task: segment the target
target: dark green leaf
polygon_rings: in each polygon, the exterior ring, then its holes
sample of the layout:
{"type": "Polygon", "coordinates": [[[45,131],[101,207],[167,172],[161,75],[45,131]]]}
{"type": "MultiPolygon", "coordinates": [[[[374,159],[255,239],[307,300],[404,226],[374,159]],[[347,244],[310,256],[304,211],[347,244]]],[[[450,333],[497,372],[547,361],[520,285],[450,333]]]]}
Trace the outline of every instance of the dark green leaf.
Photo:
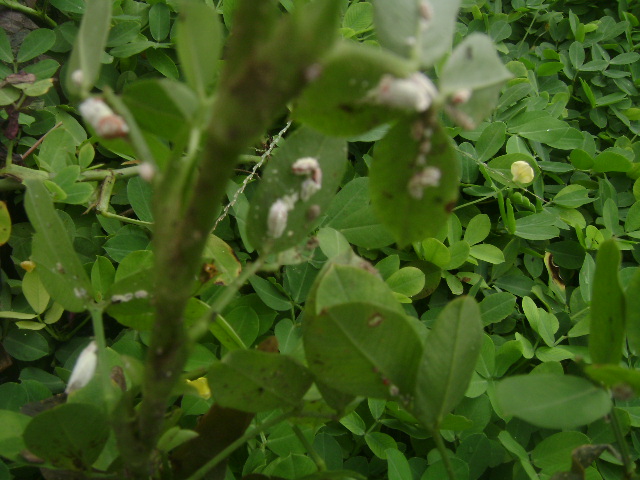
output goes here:
{"type": "Polygon", "coordinates": [[[483,338],[480,308],[472,298],[462,297],[449,303],[440,314],[426,340],[424,351],[417,374],[412,413],[429,429],[437,430],[443,419],[461,400],[468,386],[482,346],[483,338]]]}
{"type": "Polygon", "coordinates": [[[67,72],[66,85],[68,90],[77,95],[83,92],[89,93],[100,73],[101,62],[111,22],[112,3],[108,0],[96,0],[87,3],[69,62],[67,72]],[[75,73],[79,71],[80,75],[75,73]]]}
{"type": "Polygon", "coordinates": [[[107,419],[103,411],[93,405],[77,403],[68,403],[42,413],[38,415],[29,423],[24,433],[24,440],[27,447],[31,452],[59,468],[74,470],[78,469],[87,470],[99,456],[109,436],[109,429],[107,419]]]}
{"type": "Polygon", "coordinates": [[[372,203],[378,216],[394,235],[398,244],[403,245],[429,237],[435,237],[444,226],[457,197],[460,172],[459,163],[448,136],[439,124],[425,125],[419,118],[412,121],[404,120],[397,123],[382,140],[377,143],[374,152],[374,161],[370,171],[370,183],[372,203]],[[416,137],[411,132],[418,132],[418,141],[416,137]],[[429,222],[421,221],[425,218],[429,218],[429,222]]]}
{"type": "Polygon", "coordinates": [[[55,34],[52,30],[46,29],[36,29],[31,32],[24,38],[17,55],[17,62],[22,63],[26,62],[48,51],[55,44],[55,34]]]}
{"type": "Polygon", "coordinates": [[[36,231],[33,241],[32,252],[32,259],[40,268],[38,269],[41,281],[54,299],[68,310],[78,312],[86,309],[91,297],[91,285],[84,269],[74,250],[66,230],[52,203],[48,192],[42,183],[37,180],[26,180],[27,191],[25,206],[30,220],[36,231]]]}
{"type": "Polygon", "coordinates": [[[221,361],[214,364],[207,377],[213,396],[217,403],[224,407],[229,407],[250,412],[256,412],[272,410],[277,408],[298,406],[302,398],[312,383],[312,377],[306,369],[291,358],[283,355],[253,350],[234,350],[226,355],[221,361]]]}
{"type": "Polygon", "coordinates": [[[263,252],[273,253],[285,250],[300,243],[317,223],[317,219],[326,210],[338,187],[346,165],[346,141],[325,136],[309,128],[301,128],[289,137],[284,145],[278,149],[272,158],[258,190],[252,199],[247,232],[250,243],[263,252]],[[294,170],[300,162],[316,162],[312,171],[298,173],[294,170]]]}
{"type": "Polygon", "coordinates": [[[496,394],[503,414],[507,416],[517,416],[539,427],[557,429],[570,429],[590,423],[609,413],[611,406],[611,400],[608,393],[585,379],[577,377],[551,374],[513,376],[502,381],[497,385],[496,394]]]}
{"type": "Polygon", "coordinates": [[[417,333],[402,314],[390,309],[364,303],[344,303],[322,309],[317,315],[306,312],[303,327],[303,335],[308,365],[315,376],[330,387],[350,394],[384,398],[398,398],[399,395],[408,394],[413,390],[417,365],[422,349],[417,333]]]}
{"type": "Polygon", "coordinates": [[[608,240],[601,244],[596,259],[596,264],[591,301],[591,317],[589,343],[589,351],[593,363],[609,363],[616,364],[621,360],[625,326],[625,301],[619,279],[618,272],[621,257],[620,252],[614,240],[608,240]]]}
{"type": "Polygon", "coordinates": [[[219,16],[215,9],[204,3],[193,1],[187,1],[182,4],[177,22],[176,33],[176,42],[178,55],[180,62],[180,67],[192,89],[201,97],[208,95],[217,73],[218,61],[222,46],[222,30],[219,16]]]}

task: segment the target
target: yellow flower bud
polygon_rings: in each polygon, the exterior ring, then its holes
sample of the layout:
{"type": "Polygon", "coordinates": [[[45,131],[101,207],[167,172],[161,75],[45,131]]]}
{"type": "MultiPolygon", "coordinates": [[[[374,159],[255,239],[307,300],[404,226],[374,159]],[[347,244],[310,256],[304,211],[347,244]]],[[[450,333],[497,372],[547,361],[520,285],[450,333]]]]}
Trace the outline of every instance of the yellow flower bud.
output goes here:
{"type": "Polygon", "coordinates": [[[186,380],[186,384],[196,389],[199,396],[205,399],[209,399],[211,396],[211,392],[206,377],[201,377],[194,380],[186,380]]]}
{"type": "Polygon", "coordinates": [[[511,166],[511,172],[513,176],[513,181],[518,183],[527,184],[533,181],[535,174],[533,169],[528,162],[524,161],[515,161],[511,166]]]}

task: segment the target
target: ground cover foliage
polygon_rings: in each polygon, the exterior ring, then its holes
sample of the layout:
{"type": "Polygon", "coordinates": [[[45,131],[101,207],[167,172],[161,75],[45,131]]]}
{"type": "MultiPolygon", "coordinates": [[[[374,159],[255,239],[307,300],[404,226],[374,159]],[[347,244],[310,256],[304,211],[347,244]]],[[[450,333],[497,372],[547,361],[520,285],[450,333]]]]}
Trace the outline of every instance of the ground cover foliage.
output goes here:
{"type": "Polygon", "coordinates": [[[640,448],[640,376],[636,369],[640,347],[640,194],[638,86],[640,82],[637,1],[462,0],[458,1],[372,0],[162,2],[54,0],[29,7],[1,0],[0,21],[0,102],[3,122],[0,219],[1,265],[0,478],[439,479],[631,479],[640,448]]]}

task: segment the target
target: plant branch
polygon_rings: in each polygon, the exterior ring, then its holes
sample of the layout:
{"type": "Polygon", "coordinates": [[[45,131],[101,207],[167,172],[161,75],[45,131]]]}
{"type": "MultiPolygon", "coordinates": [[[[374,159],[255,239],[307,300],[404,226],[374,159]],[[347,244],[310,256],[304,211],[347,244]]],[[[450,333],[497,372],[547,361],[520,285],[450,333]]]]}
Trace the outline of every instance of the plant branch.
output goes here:
{"type": "Polygon", "coordinates": [[[326,463],[320,456],[301,430],[299,426],[294,424],[292,428],[296,436],[303,445],[307,451],[313,461],[316,465],[319,472],[323,472],[327,470],[326,463]]]}
{"type": "Polygon", "coordinates": [[[436,444],[438,450],[444,463],[447,474],[450,480],[457,480],[449,457],[441,435],[438,429],[434,429],[432,432],[434,440],[436,444]]]}
{"type": "Polygon", "coordinates": [[[632,461],[628,445],[623,435],[621,427],[614,409],[612,409],[609,417],[613,432],[615,436],[623,463],[625,472],[625,479],[628,480],[634,478],[636,464],[632,461]]]}
{"type": "Polygon", "coordinates": [[[56,27],[57,23],[47,15],[43,12],[34,9],[13,0],[0,0],[0,6],[4,6],[10,9],[18,11],[37,18],[45,22],[51,27],[56,27]]]}

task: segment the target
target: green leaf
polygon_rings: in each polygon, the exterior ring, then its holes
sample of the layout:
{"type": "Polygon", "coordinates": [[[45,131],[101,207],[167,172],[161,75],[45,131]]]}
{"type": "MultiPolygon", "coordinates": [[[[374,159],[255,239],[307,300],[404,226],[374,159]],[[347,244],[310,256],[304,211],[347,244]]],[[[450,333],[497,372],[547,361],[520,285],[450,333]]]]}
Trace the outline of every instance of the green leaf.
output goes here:
{"type": "Polygon", "coordinates": [[[397,443],[390,435],[380,432],[372,432],[366,434],[364,438],[367,445],[371,450],[375,456],[383,460],[387,459],[387,452],[392,449],[397,450],[397,443]]]}
{"type": "Polygon", "coordinates": [[[376,30],[379,41],[382,45],[400,55],[418,59],[422,67],[431,66],[445,54],[451,47],[460,0],[428,2],[420,2],[415,0],[392,1],[374,1],[376,30]]]}
{"type": "Polygon", "coordinates": [[[391,108],[368,100],[369,94],[374,91],[384,74],[405,79],[412,71],[411,65],[396,56],[377,48],[352,42],[340,44],[329,53],[321,65],[319,76],[313,80],[298,99],[294,109],[294,117],[306,124],[328,135],[347,137],[363,134],[377,126],[398,117],[398,112],[391,108]]]}
{"type": "Polygon", "coordinates": [[[94,0],[87,3],[74,44],[67,70],[66,85],[68,91],[75,95],[90,92],[99,76],[101,68],[101,63],[111,23],[112,2],[108,0],[94,0]],[[76,71],[82,72],[79,79],[77,76],[76,71]]]}
{"type": "Polygon", "coordinates": [[[198,96],[202,98],[208,95],[216,77],[219,59],[222,47],[222,31],[220,19],[215,9],[204,3],[193,1],[186,1],[181,4],[180,14],[177,21],[176,32],[176,46],[181,68],[191,88],[197,92],[198,96]]]}
{"type": "MultiPolygon", "coordinates": [[[[152,36],[157,42],[163,41],[169,33],[170,25],[170,9],[165,3],[157,3],[152,5],[148,12],[149,20],[149,29],[152,36]]],[[[185,5],[181,5],[182,8],[189,8],[185,5]]]]}
{"type": "Polygon", "coordinates": [[[500,264],[505,261],[504,254],[502,250],[495,246],[490,244],[480,244],[471,246],[470,251],[470,255],[480,260],[485,261],[489,263],[496,264],[500,264]]]}
{"type": "Polygon", "coordinates": [[[248,219],[247,233],[249,241],[262,252],[276,253],[298,245],[316,224],[318,217],[324,213],[335,194],[343,175],[347,158],[346,141],[327,137],[309,128],[302,127],[291,135],[272,157],[258,189],[252,199],[248,219]],[[303,159],[315,159],[316,167],[307,173],[296,173],[295,168],[303,159]]]}
{"type": "Polygon", "coordinates": [[[506,292],[499,292],[488,296],[480,302],[479,306],[481,314],[482,324],[487,325],[499,322],[513,312],[515,305],[516,297],[510,293],[506,292]]]}
{"type": "Polygon", "coordinates": [[[565,122],[555,118],[546,112],[537,111],[524,113],[511,122],[509,129],[511,133],[515,133],[527,139],[540,142],[556,148],[567,149],[578,148],[582,146],[583,139],[581,134],[574,139],[575,133],[575,129],[565,122]]]}
{"type": "Polygon", "coordinates": [[[596,259],[596,264],[591,301],[589,351],[593,363],[609,363],[616,364],[621,360],[625,327],[625,301],[618,274],[621,256],[614,239],[603,242],[600,246],[596,259]]]}
{"type": "Polygon", "coordinates": [[[56,38],[55,34],[53,30],[45,29],[42,28],[31,31],[23,40],[17,55],[17,62],[22,63],[26,62],[46,52],[54,45],[56,38]]]}
{"type": "Polygon", "coordinates": [[[634,391],[636,395],[640,392],[640,371],[630,369],[617,365],[606,364],[604,365],[590,365],[585,367],[585,371],[590,378],[608,388],[620,391],[630,388],[634,391]]]}
{"type": "Polygon", "coordinates": [[[212,262],[215,270],[212,274],[210,280],[218,284],[227,285],[240,275],[241,269],[241,265],[236,256],[232,248],[225,242],[215,235],[210,235],[205,246],[203,254],[203,259],[208,262],[212,262]]]}
{"type": "Polygon", "coordinates": [[[27,447],[32,453],[45,460],[58,468],[75,470],[79,469],[88,470],[97,459],[106,443],[109,436],[109,427],[107,419],[103,411],[93,405],[77,403],[67,403],[46,411],[36,416],[27,426],[24,433],[24,440],[27,447]]]}
{"type": "Polygon", "coordinates": [[[591,443],[590,439],[584,433],[573,431],[567,432],[560,432],[547,437],[537,444],[531,454],[532,460],[535,466],[541,469],[543,473],[551,474],[562,471],[567,471],[571,469],[571,455],[574,448],[591,443]]]}
{"type": "Polygon", "coordinates": [[[139,177],[132,177],[127,184],[127,197],[131,206],[139,219],[146,222],[153,222],[152,203],[152,188],[150,184],[139,177]]]}
{"type": "Polygon", "coordinates": [[[596,156],[593,167],[594,171],[599,172],[627,172],[631,169],[632,165],[631,161],[626,157],[618,153],[611,151],[605,151],[596,156]]]}
{"type": "Polygon", "coordinates": [[[538,427],[556,429],[571,429],[588,424],[609,413],[612,406],[610,396],[606,391],[579,377],[550,374],[540,374],[536,375],[519,375],[507,378],[499,383],[496,390],[496,396],[504,416],[516,416],[538,427]]]}
{"type": "Polygon", "coordinates": [[[352,3],[344,14],[342,25],[343,27],[352,29],[357,34],[366,31],[373,25],[373,5],[368,2],[360,2],[358,3],[352,3]]]}
{"type": "Polygon", "coordinates": [[[529,478],[531,480],[538,480],[539,478],[535,470],[529,461],[529,457],[526,451],[508,431],[504,430],[497,435],[500,442],[505,448],[507,450],[515,455],[519,460],[522,468],[529,478]]]}
{"type": "Polygon", "coordinates": [[[489,160],[501,149],[505,142],[506,138],[506,125],[502,122],[493,122],[483,130],[480,137],[476,143],[476,150],[480,161],[485,162],[489,160]]]}
{"type": "Polygon", "coordinates": [[[489,235],[491,228],[491,221],[488,215],[484,214],[480,214],[473,217],[469,222],[465,231],[464,239],[470,246],[481,242],[489,235]]]}
{"type": "Polygon", "coordinates": [[[323,310],[341,304],[356,302],[365,302],[371,305],[393,310],[400,314],[404,312],[403,308],[397,302],[389,286],[379,278],[368,270],[357,266],[349,265],[331,264],[320,274],[311,294],[311,301],[307,303],[307,310],[312,314],[319,314],[323,310]]]}
{"type": "Polygon", "coordinates": [[[316,377],[331,388],[351,394],[381,398],[394,398],[412,391],[416,373],[417,361],[421,354],[422,346],[416,332],[402,313],[390,309],[359,302],[337,304],[324,308],[318,313],[305,312],[303,327],[303,336],[307,361],[310,369],[316,377]]]}
{"type": "Polygon", "coordinates": [[[424,346],[424,351],[417,374],[412,412],[429,430],[437,430],[443,419],[461,400],[468,386],[478,358],[483,340],[483,330],[480,311],[475,301],[467,296],[451,301],[440,314],[428,336],[424,346]]]}
{"type": "Polygon", "coordinates": [[[548,212],[541,212],[516,219],[516,230],[515,235],[528,240],[545,240],[554,238],[559,235],[559,229],[554,224],[556,221],[556,217],[552,214],[548,212]]]}
{"type": "Polygon", "coordinates": [[[26,361],[34,361],[50,354],[50,347],[45,337],[36,331],[30,330],[12,329],[5,337],[2,344],[9,355],[17,360],[26,361]]]}
{"type": "Polygon", "coordinates": [[[103,247],[106,253],[116,262],[121,262],[125,257],[133,252],[147,249],[149,242],[148,237],[140,227],[132,225],[127,225],[119,229],[117,233],[104,243],[103,247]]]}
{"type": "Polygon", "coordinates": [[[162,49],[149,49],[146,53],[146,57],[150,64],[159,72],[166,77],[177,80],[179,76],[178,68],[170,56],[165,53],[162,49]]]}
{"type": "Polygon", "coordinates": [[[391,275],[386,281],[390,288],[395,292],[410,297],[418,294],[423,288],[425,284],[425,275],[420,269],[413,267],[404,267],[391,275]]]}
{"type": "Polygon", "coordinates": [[[5,244],[9,239],[11,235],[11,227],[12,227],[10,215],[5,202],[0,200],[0,246],[5,244]]]}
{"type": "Polygon", "coordinates": [[[174,139],[186,134],[190,126],[197,107],[197,99],[191,90],[180,82],[165,78],[160,80],[144,80],[128,84],[125,88],[123,94],[123,100],[143,129],[168,139],[174,139]]]}
{"type": "Polygon", "coordinates": [[[559,327],[559,323],[556,317],[552,314],[542,309],[537,307],[531,298],[527,296],[523,298],[522,304],[523,310],[533,330],[540,335],[540,336],[549,347],[553,347],[555,344],[555,340],[554,336],[559,327]]]}
{"type": "Polygon", "coordinates": [[[636,355],[640,350],[640,295],[637,294],[640,292],[640,270],[637,270],[627,285],[625,293],[626,326],[628,343],[631,351],[636,355]]]}
{"type": "Polygon", "coordinates": [[[460,175],[459,163],[448,136],[439,124],[424,125],[421,120],[401,120],[376,145],[374,151],[374,160],[370,170],[371,201],[378,216],[394,235],[399,245],[403,245],[429,237],[435,237],[446,224],[450,212],[458,195],[458,183],[460,175]],[[411,132],[420,131],[419,141],[411,132]],[[426,149],[430,150],[425,156],[422,152],[426,149]],[[429,222],[422,221],[429,217],[429,222]]]}
{"type": "Polygon", "coordinates": [[[576,208],[594,201],[595,199],[589,197],[589,191],[584,187],[580,185],[570,185],[565,187],[557,193],[553,200],[553,204],[567,208],[576,208]]]}
{"type": "MultiPolygon", "coordinates": [[[[23,439],[23,432],[30,421],[31,417],[20,413],[7,410],[0,410],[0,423],[3,427],[0,431],[0,452],[2,456],[13,460],[17,460],[20,453],[26,448],[23,439]]],[[[3,478],[10,479],[9,475],[3,478]]]]}
{"type": "Polygon", "coordinates": [[[25,202],[25,207],[30,220],[36,231],[32,245],[32,259],[38,266],[40,279],[51,296],[68,310],[79,313],[87,308],[92,297],[90,283],[86,273],[75,252],[69,236],[52,203],[48,192],[41,181],[35,180],[26,180],[27,192],[25,202]]]}
{"type": "Polygon", "coordinates": [[[26,273],[23,278],[22,287],[23,293],[29,304],[37,315],[43,313],[48,305],[50,297],[44,286],[40,280],[37,269],[26,273]]]}
{"type": "Polygon", "coordinates": [[[10,43],[9,39],[4,29],[0,29],[0,61],[8,63],[13,63],[13,54],[10,43]]]}
{"type": "Polygon", "coordinates": [[[111,262],[104,256],[97,256],[91,270],[91,283],[94,291],[98,297],[96,300],[99,301],[103,300],[105,294],[109,291],[115,280],[115,268],[111,262]]]}
{"type": "Polygon", "coordinates": [[[393,236],[377,219],[370,204],[369,191],[369,177],[361,177],[353,180],[343,187],[334,198],[326,212],[326,219],[322,226],[332,228],[338,231],[351,243],[357,246],[370,249],[383,247],[393,243],[393,236]]]}
{"type": "Polygon", "coordinates": [[[312,382],[312,377],[306,369],[288,356],[254,350],[234,350],[226,355],[221,361],[214,364],[207,375],[213,398],[222,406],[250,412],[266,411],[286,407],[295,407],[299,405],[303,396],[309,388],[312,382]]]}
{"type": "Polygon", "coordinates": [[[265,279],[254,275],[249,281],[253,288],[260,298],[266,305],[275,310],[282,311],[291,309],[292,307],[290,300],[285,297],[272,283],[265,279]]]}
{"type": "Polygon", "coordinates": [[[408,480],[412,478],[412,474],[410,466],[404,454],[395,448],[386,449],[385,455],[387,459],[388,469],[388,480],[408,480]]]}

